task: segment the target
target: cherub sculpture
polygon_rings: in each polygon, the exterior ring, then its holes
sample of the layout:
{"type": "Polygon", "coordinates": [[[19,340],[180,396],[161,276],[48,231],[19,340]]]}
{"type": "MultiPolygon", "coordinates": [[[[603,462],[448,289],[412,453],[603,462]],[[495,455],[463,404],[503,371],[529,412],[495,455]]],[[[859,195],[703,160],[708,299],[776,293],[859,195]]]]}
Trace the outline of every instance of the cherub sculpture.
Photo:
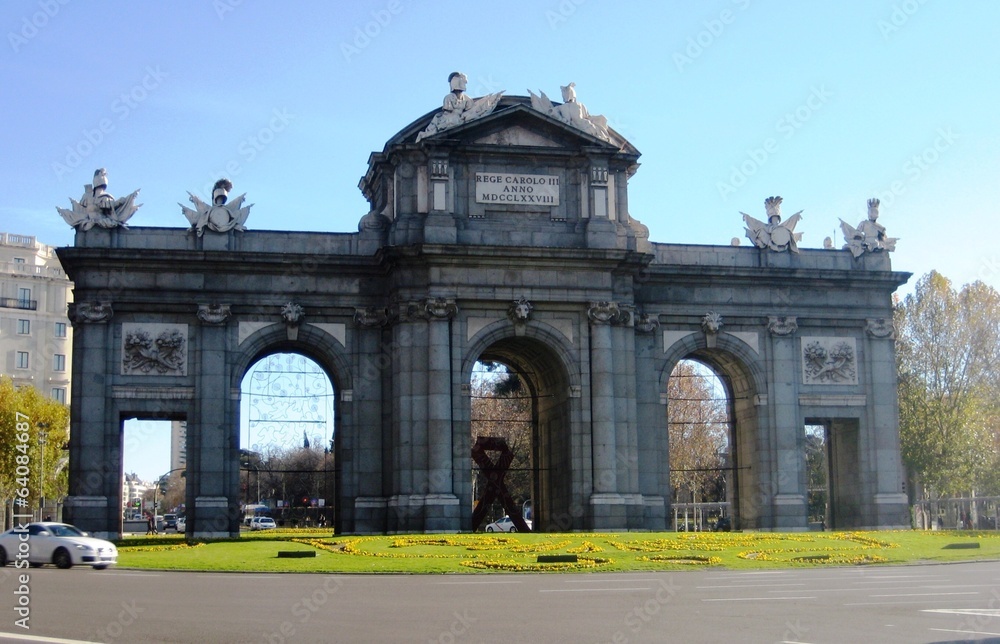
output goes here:
{"type": "Polygon", "coordinates": [[[858,224],[857,229],[851,226],[841,219],[841,226],[846,242],[843,248],[851,251],[852,255],[856,258],[867,252],[894,251],[897,238],[886,237],[885,227],[877,223],[880,202],[877,198],[868,199],[868,218],[858,224]]]}
{"type": "Polygon", "coordinates": [[[72,209],[57,208],[58,212],[69,225],[81,231],[86,231],[95,226],[109,229],[118,227],[127,228],[126,222],[142,204],[134,204],[139,189],[125,197],[117,199],[107,192],[108,181],[106,169],[100,168],[95,171],[93,183],[85,185],[84,193],[79,201],[71,199],[72,209]]]}
{"type": "Polygon", "coordinates": [[[205,228],[217,232],[226,232],[230,230],[245,231],[244,225],[253,204],[242,207],[245,198],[245,194],[235,198],[232,202],[227,203],[228,195],[233,186],[229,179],[221,179],[213,186],[213,205],[206,204],[193,194],[189,192],[189,200],[195,205],[196,211],[179,204],[183,213],[199,236],[203,236],[205,228]]]}
{"type": "Polygon", "coordinates": [[[778,252],[789,251],[799,253],[797,245],[803,234],[794,232],[795,227],[801,218],[801,210],[782,222],[780,212],[782,197],[778,196],[771,196],[764,201],[768,220],[766,224],[745,213],[741,213],[747,226],[745,229],[747,237],[759,248],[778,252]]]}

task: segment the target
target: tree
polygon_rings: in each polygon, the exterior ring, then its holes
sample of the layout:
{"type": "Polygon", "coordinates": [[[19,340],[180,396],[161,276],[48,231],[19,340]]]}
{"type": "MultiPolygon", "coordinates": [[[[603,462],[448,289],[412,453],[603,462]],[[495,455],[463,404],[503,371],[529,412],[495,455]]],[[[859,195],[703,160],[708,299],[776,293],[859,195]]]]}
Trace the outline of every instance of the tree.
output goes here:
{"type": "Polygon", "coordinates": [[[902,455],[909,471],[927,491],[943,496],[957,496],[982,491],[984,485],[996,485],[998,419],[996,370],[1000,365],[1000,293],[982,282],[975,282],[956,291],[947,278],[933,271],[920,279],[913,294],[907,296],[895,312],[899,382],[900,430],[902,455]]]}
{"type": "Polygon", "coordinates": [[[728,416],[725,398],[718,396],[712,380],[715,376],[704,367],[690,361],[682,361],[674,368],[668,381],[668,423],[671,485],[674,489],[676,501],[688,501],[688,493],[704,499],[719,489],[725,466],[725,454],[728,444],[728,416]]]}
{"type": "Polygon", "coordinates": [[[68,440],[69,407],[45,397],[34,387],[14,385],[12,379],[0,377],[0,499],[4,500],[5,508],[9,509],[11,500],[22,497],[19,491],[26,488],[29,494],[25,510],[39,507],[39,482],[42,481],[42,496],[46,499],[56,499],[66,495],[67,485],[66,456],[63,450],[68,440]]]}

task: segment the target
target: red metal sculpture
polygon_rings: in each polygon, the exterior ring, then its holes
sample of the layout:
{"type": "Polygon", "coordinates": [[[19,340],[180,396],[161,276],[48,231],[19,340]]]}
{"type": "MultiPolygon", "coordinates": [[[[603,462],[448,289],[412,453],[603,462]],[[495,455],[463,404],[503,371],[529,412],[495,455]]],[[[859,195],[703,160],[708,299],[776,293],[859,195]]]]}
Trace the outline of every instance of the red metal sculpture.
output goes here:
{"type": "Polygon", "coordinates": [[[514,456],[503,437],[487,437],[479,436],[472,448],[472,457],[486,480],[486,484],[475,507],[472,518],[473,530],[478,530],[492,502],[498,498],[517,531],[524,532],[530,531],[521,513],[520,509],[514,501],[503,480],[509,468],[514,456]],[[495,463],[486,452],[500,452],[495,463]]]}

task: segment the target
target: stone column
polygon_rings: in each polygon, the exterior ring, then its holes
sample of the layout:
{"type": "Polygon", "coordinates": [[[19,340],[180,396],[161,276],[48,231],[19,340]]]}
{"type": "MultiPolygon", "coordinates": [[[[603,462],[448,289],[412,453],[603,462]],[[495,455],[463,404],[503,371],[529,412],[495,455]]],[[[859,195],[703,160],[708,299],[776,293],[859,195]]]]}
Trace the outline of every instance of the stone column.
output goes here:
{"type": "Polygon", "coordinates": [[[637,413],[636,359],[635,306],[620,303],[618,316],[612,329],[613,354],[614,401],[616,450],[615,455],[616,464],[617,492],[623,496],[625,514],[623,527],[630,529],[641,529],[644,524],[643,500],[639,488],[637,413]]]}
{"type": "Polygon", "coordinates": [[[114,538],[119,537],[121,512],[118,501],[121,491],[120,471],[120,442],[121,422],[107,406],[112,384],[106,380],[114,372],[111,358],[113,354],[114,328],[109,323],[113,316],[111,302],[94,302],[71,303],[69,314],[74,326],[72,390],[69,473],[69,495],[65,501],[64,520],[99,537],[114,538]]]}
{"type": "Polygon", "coordinates": [[[426,301],[428,321],[427,396],[427,468],[428,480],[425,515],[425,531],[458,530],[458,500],[454,493],[452,481],[452,431],[451,326],[450,322],[458,312],[454,300],[443,298],[433,298],[426,301]]]}
{"type": "Polygon", "coordinates": [[[225,305],[199,305],[198,317],[201,323],[196,355],[189,355],[190,364],[195,365],[195,386],[196,394],[195,419],[188,421],[188,430],[195,443],[195,448],[199,455],[197,471],[188,472],[187,485],[193,487],[194,507],[189,509],[194,538],[215,538],[239,535],[239,438],[234,429],[234,407],[240,403],[229,398],[230,382],[226,354],[227,323],[230,317],[229,307],[225,305]]]}
{"type": "Polygon", "coordinates": [[[620,313],[617,304],[610,302],[594,302],[587,312],[590,322],[591,422],[591,439],[593,450],[593,473],[594,489],[590,499],[595,530],[617,527],[618,522],[623,522],[623,516],[617,521],[615,515],[625,513],[617,490],[614,383],[614,363],[611,325],[620,313]]]}
{"type": "Polygon", "coordinates": [[[637,412],[636,443],[639,492],[641,493],[644,507],[644,530],[661,531],[667,529],[667,501],[670,497],[669,478],[666,474],[667,460],[668,430],[664,391],[662,401],[659,389],[659,375],[656,369],[657,359],[664,351],[657,341],[660,324],[656,315],[639,314],[635,322],[635,391],[637,412]]]}
{"type": "Polygon", "coordinates": [[[769,318],[768,328],[771,338],[771,380],[774,384],[768,398],[773,426],[773,443],[771,465],[773,527],[779,529],[800,529],[806,527],[807,517],[803,452],[804,428],[798,410],[797,374],[801,372],[801,358],[796,337],[797,321],[794,317],[773,317],[769,318]]]}
{"type": "Polygon", "coordinates": [[[359,366],[355,381],[353,397],[356,412],[355,421],[358,444],[353,457],[354,465],[357,475],[358,494],[354,501],[355,520],[353,527],[347,525],[344,529],[358,533],[380,533],[385,531],[386,509],[387,500],[384,495],[383,486],[382,422],[383,416],[383,397],[382,384],[385,370],[391,367],[391,355],[383,351],[382,340],[383,329],[389,320],[385,308],[365,307],[356,309],[354,318],[357,325],[358,362],[359,366]]]}
{"type": "Polygon", "coordinates": [[[414,362],[414,318],[417,314],[416,303],[399,302],[394,309],[392,332],[393,343],[391,399],[386,403],[392,405],[392,416],[391,495],[387,503],[387,525],[390,532],[412,530],[411,519],[415,511],[410,503],[414,491],[414,471],[419,466],[415,463],[414,442],[420,439],[417,435],[422,428],[418,427],[414,416],[413,368],[414,362]]]}
{"type": "Polygon", "coordinates": [[[866,319],[865,351],[867,359],[869,389],[867,393],[869,414],[867,426],[861,429],[871,437],[863,443],[875,451],[867,458],[875,479],[873,486],[875,516],[866,517],[866,525],[906,528],[910,526],[908,498],[903,486],[905,479],[899,447],[898,377],[896,368],[894,343],[895,331],[891,318],[866,319]]]}

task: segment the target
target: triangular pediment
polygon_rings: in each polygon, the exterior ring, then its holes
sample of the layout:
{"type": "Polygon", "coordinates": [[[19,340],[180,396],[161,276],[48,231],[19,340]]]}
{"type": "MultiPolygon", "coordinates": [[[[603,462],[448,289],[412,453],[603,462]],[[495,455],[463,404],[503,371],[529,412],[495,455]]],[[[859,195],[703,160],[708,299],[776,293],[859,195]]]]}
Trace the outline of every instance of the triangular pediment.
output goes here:
{"type": "Polygon", "coordinates": [[[561,144],[545,136],[520,125],[513,126],[493,132],[472,141],[474,144],[517,146],[556,147],[561,147],[561,144]]]}
{"type": "MultiPolygon", "coordinates": [[[[430,144],[441,142],[457,143],[467,145],[488,145],[517,147],[521,148],[530,147],[573,149],[588,148],[603,148],[611,152],[618,152],[638,156],[638,151],[623,137],[609,128],[612,138],[611,142],[596,137],[582,130],[532,108],[528,97],[505,96],[492,113],[429,135],[423,135],[420,142],[430,144]]],[[[441,110],[436,110],[421,117],[402,130],[388,142],[387,146],[414,143],[420,134],[441,110]]]]}

